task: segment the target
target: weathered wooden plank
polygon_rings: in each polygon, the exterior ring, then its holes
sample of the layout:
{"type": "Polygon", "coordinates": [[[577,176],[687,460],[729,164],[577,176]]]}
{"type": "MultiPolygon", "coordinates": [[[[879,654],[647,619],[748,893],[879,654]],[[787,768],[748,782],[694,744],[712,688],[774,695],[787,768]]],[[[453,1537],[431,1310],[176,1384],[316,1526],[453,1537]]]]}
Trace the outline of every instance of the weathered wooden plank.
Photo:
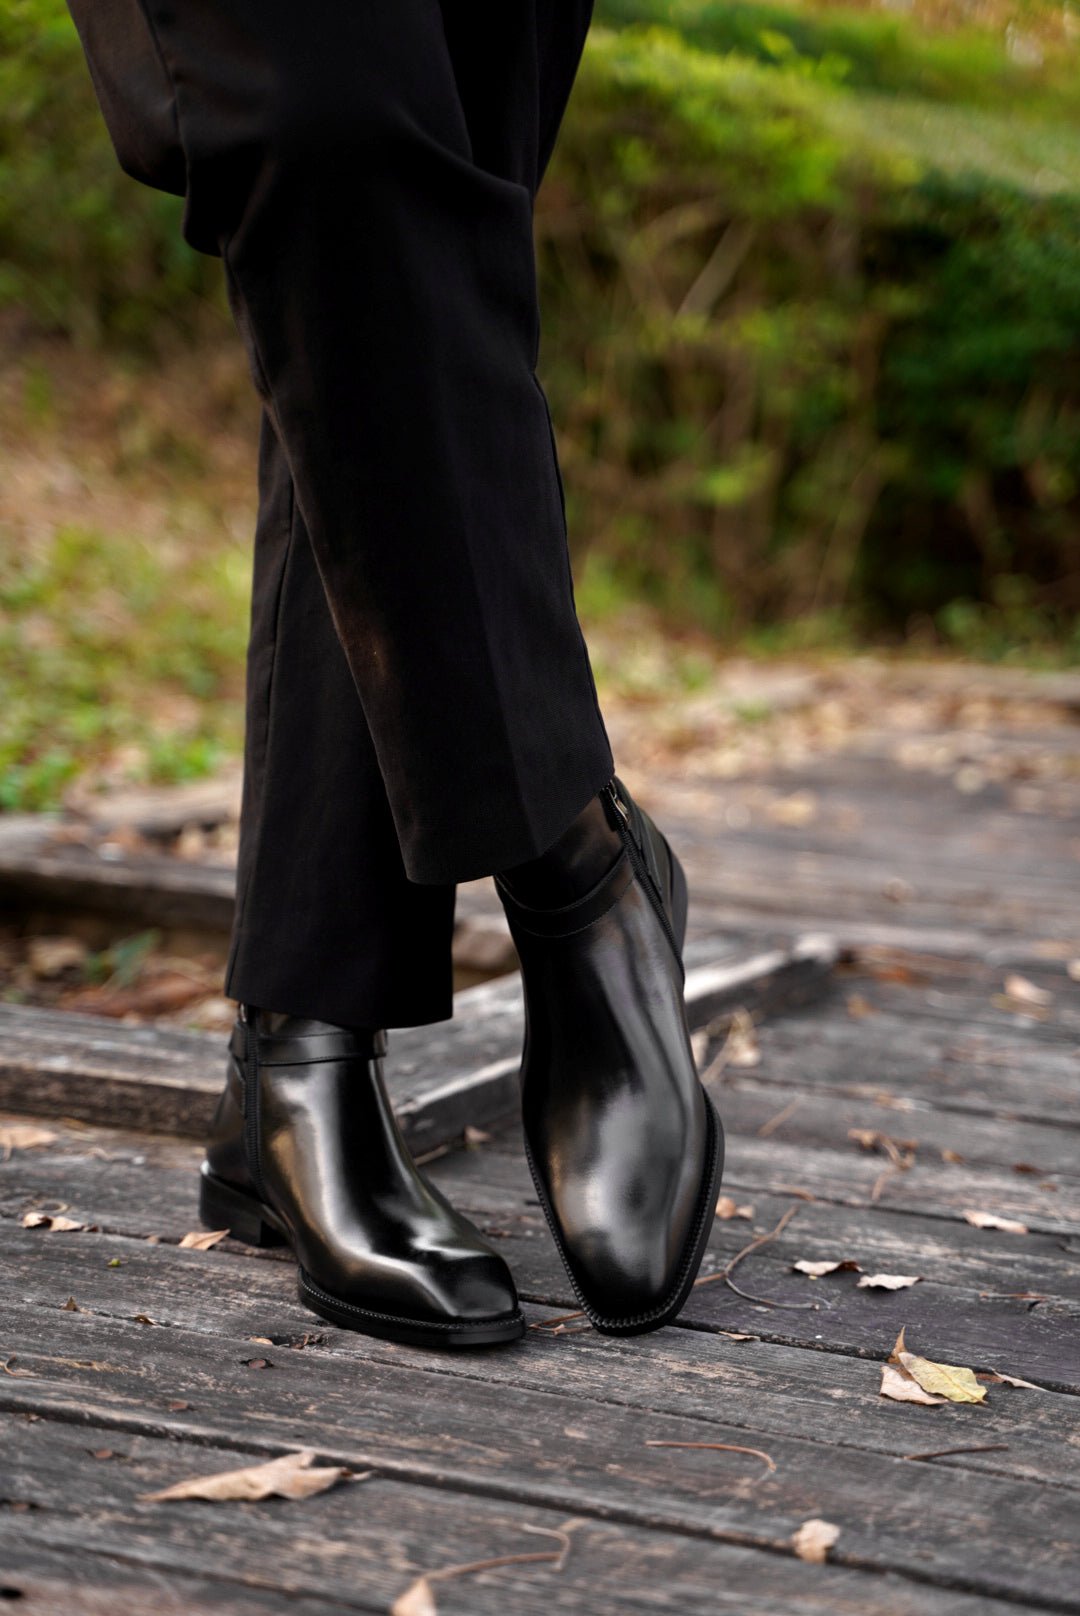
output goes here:
{"type": "MultiPolygon", "coordinates": [[[[898,1110],[891,1094],[883,1101],[840,1093],[819,1094],[807,1085],[758,1081],[755,1074],[733,1071],[713,1091],[724,1111],[725,1126],[736,1135],[757,1136],[766,1128],[766,1137],[792,1145],[854,1151],[862,1148],[849,1138],[850,1132],[878,1133],[904,1142],[930,1170],[941,1169],[945,1177],[955,1162],[942,1160],[942,1151],[953,1151],[968,1167],[1013,1170],[1018,1163],[1024,1177],[1042,1182],[1055,1178],[1080,1182],[1080,1113],[1071,1127],[1062,1120],[1033,1121],[937,1108],[929,1098],[920,1098],[898,1110]]],[[[889,1165],[887,1158],[877,1157],[880,1172],[889,1165]]]]}
{"type": "MultiPolygon", "coordinates": [[[[208,1571],[202,1575],[174,1566],[162,1571],[149,1560],[141,1565],[127,1563],[118,1552],[97,1553],[88,1542],[66,1549],[26,1543],[19,1527],[20,1511],[0,1506],[0,1610],[9,1608],[23,1616],[148,1616],[200,1616],[209,1611],[224,1616],[341,1616],[342,1604],[338,1599],[308,1598],[297,1592],[286,1593],[263,1582],[258,1588],[248,1588],[208,1571]]],[[[84,1482],[89,1493],[95,1484],[88,1456],[84,1482]]],[[[381,1607],[356,1603],[350,1608],[374,1610],[381,1607]]]]}
{"type": "MultiPolygon", "coordinates": [[[[939,1416],[878,1397],[879,1364],[888,1355],[897,1327],[881,1327],[874,1361],[762,1339],[737,1342],[699,1329],[681,1329],[644,1340],[616,1341],[586,1331],[555,1335],[533,1329],[523,1349],[456,1360],[451,1372],[466,1383],[458,1395],[467,1405],[473,1381],[500,1388],[506,1396],[531,1390],[736,1426],[745,1431],[862,1448],[890,1457],[929,1446],[953,1446],[976,1418],[980,1442],[1008,1442],[1008,1459],[995,1452],[956,1456],[955,1465],[1079,1488],[1080,1478],[1070,1449],[1061,1443],[1061,1424],[1073,1407],[1051,1390],[1019,1395],[1009,1388],[992,1388],[988,1408],[946,1410],[939,1416]]],[[[340,1364],[349,1396],[369,1363],[403,1366],[446,1377],[446,1361],[331,1329],[300,1307],[288,1264],[249,1259],[229,1246],[207,1254],[152,1246],[94,1245],[100,1260],[90,1261],[54,1240],[27,1260],[26,1249],[11,1256],[12,1284],[25,1291],[25,1305],[0,1302],[0,1341],[18,1353],[18,1364],[49,1378],[58,1355],[64,1378],[72,1366],[57,1334],[56,1316],[73,1293],[85,1326],[116,1331],[100,1349],[76,1354],[86,1373],[80,1381],[100,1393],[101,1373],[86,1364],[116,1360],[117,1342],[126,1343],[144,1368],[143,1393],[153,1377],[204,1373],[187,1362],[216,1354],[236,1364],[257,1351],[248,1344],[238,1356],[234,1342],[267,1336],[282,1353],[314,1340],[320,1351],[304,1358],[316,1380],[327,1353],[340,1364]],[[229,1351],[188,1341],[189,1336],[229,1338],[229,1351]],[[134,1326],[136,1315],[157,1319],[167,1335],[134,1326]],[[119,1268],[107,1268],[108,1252],[117,1254],[119,1268]]],[[[935,1353],[943,1350],[916,1297],[906,1316],[912,1345],[935,1353]]],[[[266,1409],[275,1404],[277,1379],[265,1382],[266,1409]]],[[[149,1405],[156,1419],[162,1399],[175,1396],[167,1388],[149,1405]]],[[[551,1316],[550,1310],[529,1307],[534,1323],[551,1316]]],[[[827,1288],[802,1279],[803,1292],[827,1288]]],[[[767,1332],[771,1322],[761,1313],[757,1322],[767,1332]]],[[[0,1379],[0,1401],[10,1388],[0,1379]]],[[[42,1388],[26,1383],[31,1398],[42,1388]]],[[[975,1358],[976,1367],[998,1362],[975,1358]]]]}
{"type": "MultiPolygon", "coordinates": [[[[824,1260],[858,1258],[866,1272],[919,1272],[936,1284],[958,1287],[973,1301],[983,1292],[1034,1291],[1058,1301],[1080,1301],[1080,1271],[1057,1237],[1040,1234],[1005,1239],[962,1222],[916,1212],[898,1212],[887,1206],[800,1201],[796,1222],[780,1247],[767,1247],[754,1260],[753,1272],[776,1260],[788,1265],[790,1253],[824,1260]]],[[[0,1215],[14,1220],[35,1207],[65,1201],[71,1216],[115,1234],[175,1241],[197,1223],[197,1177],[201,1148],[170,1138],[56,1124],[58,1140],[47,1148],[16,1152],[0,1168],[0,1215]]],[[[427,1164],[426,1172],[458,1204],[499,1239],[514,1237],[540,1245],[553,1275],[560,1273],[524,1160],[498,1138],[483,1147],[454,1152],[427,1164]]],[[[767,1231],[794,1199],[777,1192],[766,1184],[727,1186],[755,1205],[754,1220],[716,1221],[710,1244],[710,1259],[721,1265],[755,1234],[767,1231]]],[[[512,1145],[516,1128],[505,1135],[512,1145]]]]}
{"type": "MultiPolygon", "coordinates": [[[[129,1532],[147,1507],[132,1512],[133,1494],[191,1471],[156,1433],[173,1432],[198,1442],[198,1469],[209,1469],[207,1447],[224,1441],[261,1456],[304,1442],[335,1462],[378,1471],[379,1483],[346,1507],[331,1493],[318,1513],[320,1542],[339,1554],[380,1517],[386,1480],[425,1484],[434,1497],[448,1491],[646,1528],[784,1549],[801,1521],[820,1512],[825,1499],[844,1536],[844,1562],[1064,1609],[1080,1608],[1068,1543],[1077,1503],[1073,1492],[987,1471],[966,1470],[959,1499],[955,1472],[921,1466],[916,1486],[903,1458],[776,1433],[767,1443],[775,1472],[749,1456],[648,1445],[703,1441],[739,1444],[745,1432],[720,1418],[690,1418],[607,1402],[597,1407],[556,1391],[514,1390],[512,1422],[498,1422],[507,1397],[471,1379],[397,1366],[320,1361],[318,1352],[263,1349],[273,1368],[251,1368],[248,1342],[170,1332],[167,1389],[146,1336],[71,1312],[25,1363],[39,1378],[6,1378],[0,1394],[4,1406],[52,1414],[11,1451],[14,1496],[40,1504],[71,1487],[63,1479],[85,1439],[78,1426],[123,1431],[129,1465],[103,1463],[90,1529],[129,1513],[129,1532]],[[988,1559],[984,1547],[1006,1512],[1012,1528],[988,1559]],[[186,1410],[160,1409],[164,1399],[191,1403],[186,1410]]],[[[46,1541],[71,1544],[70,1523],[45,1522],[46,1541]]],[[[193,1511],[170,1510],[181,1532],[193,1511]]],[[[304,1581],[308,1591],[331,1591],[319,1578],[304,1581]]],[[[245,1524],[249,1554],[257,1535],[245,1524]]]]}
{"type": "MultiPolygon", "coordinates": [[[[221,1087],[224,1040],[217,1034],[121,1025],[103,1018],[0,1004],[0,1106],[41,1115],[59,1115],[196,1136],[206,1134],[221,1087]]],[[[514,1109],[523,1026],[520,985],[516,978],[466,990],[455,997],[455,1021],[394,1032],[387,1072],[391,1095],[413,1147],[425,1151],[459,1135],[468,1122],[480,1126],[514,1109]]],[[[835,961],[835,945],[816,936],[782,949],[747,949],[731,938],[710,939],[687,947],[687,1007],[692,1022],[698,1026],[737,1002],[766,1012],[787,1003],[801,1003],[821,990],[835,961]]]]}
{"type": "MultiPolygon", "coordinates": [[[[1077,1273],[1053,1236],[1005,1236],[930,1217],[803,1203],[729,1182],[729,1191],[754,1200],[755,1221],[716,1221],[703,1272],[718,1272],[752,1237],[773,1227],[784,1209],[795,1204],[799,1212],[781,1239],[741,1268],[738,1283],[754,1297],[799,1305],[797,1310],[748,1302],[720,1282],[697,1287],[681,1319],[693,1329],[749,1331],[783,1341],[807,1341],[830,1351],[885,1356],[902,1324],[918,1331],[923,1349],[948,1361],[969,1361],[1060,1386],[1080,1386],[1077,1273]],[[850,1273],[815,1284],[790,1269],[794,1259],[858,1260],[866,1272],[918,1273],[924,1280],[915,1290],[893,1294],[858,1290],[850,1273]]],[[[33,1205],[66,1204],[70,1216],[136,1237],[120,1254],[126,1270],[141,1275],[147,1294],[133,1310],[170,1322],[175,1316],[169,1267],[145,1241],[149,1237],[174,1241],[196,1224],[196,1151],[179,1160],[180,1146],[170,1146],[171,1163],[142,1145],[122,1151],[96,1144],[82,1161],[30,1152],[0,1168],[3,1211],[12,1219],[33,1205]]],[[[441,1188],[499,1245],[527,1298],[569,1310],[576,1305],[520,1157],[487,1147],[436,1161],[428,1169],[441,1188]]],[[[12,1283],[37,1300],[79,1292],[86,1239],[27,1232],[9,1225],[2,1231],[12,1283]]],[[[206,1301],[196,1293],[195,1315],[206,1301]]],[[[105,1283],[119,1290],[111,1273],[105,1283]]]]}
{"type": "MultiPolygon", "coordinates": [[[[868,992],[857,977],[831,993],[822,1014],[795,1012],[759,1028],[760,1064],[753,1072],[754,1082],[864,1099],[888,1093],[901,1113],[906,1106],[929,1103],[937,1110],[999,1114],[1022,1120],[1080,1122],[1080,1048],[1039,1039],[1031,1024],[989,1029],[984,1021],[963,1028],[945,1027],[921,1017],[883,1011],[854,1019],[844,1008],[847,994],[868,992]]],[[[896,1119],[896,1130],[904,1129],[901,1114],[896,1119]]]]}
{"type": "MultiPolygon", "coordinates": [[[[566,1512],[525,1508],[382,1480],[342,1488],[302,1505],[229,1506],[212,1512],[196,1503],[151,1510],[130,1501],[135,1491],[173,1477],[181,1454],[210,1469],[244,1461],[226,1447],[192,1450],[141,1440],[136,1453],[90,1464],[74,1447],[52,1451],[41,1469],[63,1480],[73,1506],[62,1530],[49,1529],[44,1510],[13,1518],[0,1525],[0,1553],[26,1616],[56,1616],[59,1611],[98,1616],[155,1609],[172,1616],[187,1589],[205,1590],[206,1602],[186,1609],[219,1609],[242,1616],[287,1605],[304,1616],[358,1609],[383,1613],[419,1572],[499,1554],[529,1553],[548,1545],[535,1529],[554,1531],[566,1525],[566,1512]],[[83,1511],[75,1486],[98,1493],[102,1465],[113,1469],[100,1528],[83,1511]],[[140,1607],[128,1591],[142,1583],[153,1599],[140,1607]],[[72,1587],[64,1587],[68,1568],[78,1571],[72,1587]]],[[[754,1548],[590,1521],[574,1526],[566,1564],[512,1566],[434,1587],[444,1616],[481,1616],[513,1610],[529,1616],[584,1610],[607,1616],[626,1611],[790,1616],[795,1608],[809,1616],[1010,1616],[1018,1605],[889,1573],[867,1575],[836,1562],[811,1569],[787,1554],[762,1554],[754,1548]]]]}

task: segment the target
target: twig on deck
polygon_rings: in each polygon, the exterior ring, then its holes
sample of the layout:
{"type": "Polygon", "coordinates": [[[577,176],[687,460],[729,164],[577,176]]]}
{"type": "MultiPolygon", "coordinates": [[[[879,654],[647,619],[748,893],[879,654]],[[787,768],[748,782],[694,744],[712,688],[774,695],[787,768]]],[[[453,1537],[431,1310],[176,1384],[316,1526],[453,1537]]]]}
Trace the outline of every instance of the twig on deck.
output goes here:
{"type": "Polygon", "coordinates": [[[718,1281],[723,1281],[739,1296],[756,1304],[795,1310],[816,1310],[816,1302],[786,1302],[752,1295],[736,1285],[731,1277],[735,1267],[753,1253],[776,1239],[799,1210],[798,1204],[788,1207],[771,1231],[754,1239],[743,1248],[720,1270],[713,1274],[699,1277],[695,1282],[695,1288],[718,1281]]]}
{"type": "Polygon", "coordinates": [[[1008,1444],[1002,1443],[997,1443],[986,1445],[957,1447],[946,1449],[907,1454],[901,1456],[904,1460],[913,1461],[925,1461],[955,1455],[974,1453],[981,1453],[1008,1450],[1008,1444]]]}
{"type": "Polygon", "coordinates": [[[726,1451],[750,1455],[763,1461],[770,1472],[776,1472],[777,1466],[771,1456],[762,1450],[747,1446],[717,1442],[650,1439],[643,1445],[653,1448],[677,1448],[726,1451]]]}

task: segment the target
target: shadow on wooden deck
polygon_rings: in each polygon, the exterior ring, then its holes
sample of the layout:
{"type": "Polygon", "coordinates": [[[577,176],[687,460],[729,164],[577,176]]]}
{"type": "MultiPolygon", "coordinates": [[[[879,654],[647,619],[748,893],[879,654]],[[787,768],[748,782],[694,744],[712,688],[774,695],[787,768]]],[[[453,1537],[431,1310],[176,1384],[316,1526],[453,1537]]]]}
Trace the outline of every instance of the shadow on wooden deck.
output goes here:
{"type": "Polygon", "coordinates": [[[509,1557],[505,1564],[432,1584],[439,1612],[802,1612],[833,1616],[990,1616],[1018,1609],[1080,1612],[1080,1151],[1080,987],[1068,972],[1080,955],[1080,777],[1064,774],[1039,805],[1007,781],[970,785],[870,746],[766,780],[700,786],[659,782],[653,797],[687,851],[695,891],[698,1048],[730,1138],[725,1191],[746,1214],[717,1220],[700,1282],[677,1327],[624,1342],[557,1319],[574,1307],[522,1160],[515,1123],[494,1121],[512,1099],[516,984],[477,989],[457,1027],[398,1037],[395,1084],[418,1146],[430,1149],[479,1120],[489,1137],[438,1155],[427,1171],[507,1254],[533,1326],[520,1346],[451,1360],[335,1330],[299,1307],[289,1262],[227,1242],[207,1252],[178,1246],[195,1221],[196,1132],[215,1086],[216,1040],[4,1013],[3,1102],[54,1136],[0,1164],[0,1363],[0,1598],[22,1612],[386,1612],[421,1572],[509,1557]],[[178,1480],[303,1448],[369,1476],[303,1502],[148,1504],[139,1495],[178,1480]],[[903,1325],[912,1351],[1037,1382],[1035,1390],[990,1383],[985,1406],[921,1407],[879,1397],[880,1367],[903,1325]],[[791,1267],[801,1258],[920,1278],[897,1293],[860,1287],[853,1269],[812,1280],[791,1267]],[[721,1059],[732,1005],[757,1007],[757,1064],[721,1059]],[[840,1529],[825,1565],[795,1558],[792,1533],[821,1517],[840,1529]],[[93,1229],[64,1235],[21,1226],[24,1213],[56,1206],[93,1229]],[[775,939],[813,928],[837,936],[839,963],[824,948],[774,954],[775,939]],[[742,813],[762,789],[778,800],[813,794],[815,815],[742,813]],[[738,1263],[739,1295],[721,1276],[739,1252],[794,1211],[780,1234],[738,1263]],[[1025,1233],[973,1227],[970,1212],[1006,1217],[1025,1233]],[[563,1564],[532,1558],[562,1541],[563,1564]]]}

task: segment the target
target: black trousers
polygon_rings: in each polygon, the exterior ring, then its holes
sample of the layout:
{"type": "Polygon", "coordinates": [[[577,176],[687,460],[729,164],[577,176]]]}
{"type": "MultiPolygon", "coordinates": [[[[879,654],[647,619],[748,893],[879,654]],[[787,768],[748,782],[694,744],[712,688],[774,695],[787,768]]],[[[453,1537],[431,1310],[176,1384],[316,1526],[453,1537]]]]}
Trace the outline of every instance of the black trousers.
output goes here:
{"type": "Polygon", "coordinates": [[[584,45],[592,0],[81,0],[68,0],[120,164],[143,183],[184,196],[183,235],[196,249],[222,257],[231,304],[263,405],[237,906],[225,991],[246,1002],[348,1024],[409,1025],[450,1015],[454,883],[524,862],[550,845],[612,774],[613,762],[573,601],[560,477],[547,403],[535,373],[540,338],[531,212],[584,45]]]}

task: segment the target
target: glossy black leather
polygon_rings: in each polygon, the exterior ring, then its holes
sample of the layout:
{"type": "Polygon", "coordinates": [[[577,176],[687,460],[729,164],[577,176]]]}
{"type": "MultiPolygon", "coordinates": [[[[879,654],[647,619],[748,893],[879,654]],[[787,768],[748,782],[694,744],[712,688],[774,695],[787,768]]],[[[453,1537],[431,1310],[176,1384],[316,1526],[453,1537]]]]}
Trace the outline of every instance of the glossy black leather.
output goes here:
{"type": "Polygon", "coordinates": [[[381,1073],[385,1036],[254,1009],[233,1028],[226,1088],[220,1101],[203,1169],[203,1217],[208,1223],[224,1217],[242,1239],[286,1238],[298,1260],[301,1299],[336,1322],[368,1332],[450,1345],[518,1338],[523,1328],[512,1278],[504,1261],[415,1168],[389,1103],[381,1073]]]}
{"type": "Polygon", "coordinates": [[[681,950],[685,926],[685,882],[661,832],[615,781],[608,803],[623,835],[623,851],[613,868],[583,900],[557,909],[527,909],[498,884],[522,966],[526,1007],[526,1034],[522,1065],[523,1130],[537,1189],[581,1304],[597,1328],[620,1334],[655,1328],[674,1317],[693,1283],[712,1221],[722,1159],[722,1132],[696,1072],[685,1015],[681,950]]]}

